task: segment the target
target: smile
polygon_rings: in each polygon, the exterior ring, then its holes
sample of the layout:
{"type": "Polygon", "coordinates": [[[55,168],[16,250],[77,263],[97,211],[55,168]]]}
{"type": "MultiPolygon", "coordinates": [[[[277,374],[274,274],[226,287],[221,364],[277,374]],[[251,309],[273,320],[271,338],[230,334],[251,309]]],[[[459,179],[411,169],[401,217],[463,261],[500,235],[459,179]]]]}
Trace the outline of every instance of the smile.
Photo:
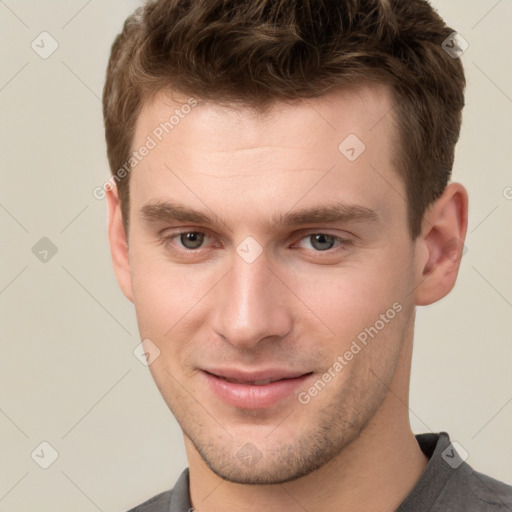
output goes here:
{"type": "Polygon", "coordinates": [[[304,385],[304,382],[312,376],[312,372],[306,373],[275,370],[264,372],[244,373],[224,370],[208,371],[203,370],[202,373],[206,380],[209,390],[218,398],[226,404],[235,407],[249,409],[261,409],[268,408],[280,402],[295,392],[299,388],[304,385]]]}

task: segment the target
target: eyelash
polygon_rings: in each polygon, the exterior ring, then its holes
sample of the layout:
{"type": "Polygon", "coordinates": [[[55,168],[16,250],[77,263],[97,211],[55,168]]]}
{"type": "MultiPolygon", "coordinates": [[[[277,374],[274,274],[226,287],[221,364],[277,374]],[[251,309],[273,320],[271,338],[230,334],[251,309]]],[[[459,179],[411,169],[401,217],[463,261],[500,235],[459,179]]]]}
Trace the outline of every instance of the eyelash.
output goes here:
{"type": "MultiPolygon", "coordinates": [[[[337,235],[334,235],[320,231],[311,231],[304,234],[299,240],[299,242],[314,235],[325,235],[334,238],[338,244],[332,248],[324,250],[325,251],[311,249],[307,249],[308,252],[312,252],[318,254],[331,254],[331,255],[339,250],[345,250],[353,245],[353,241],[348,239],[343,238],[337,235]]],[[[181,235],[190,233],[203,234],[207,237],[209,237],[209,232],[189,230],[184,230],[168,235],[160,237],[160,242],[165,248],[169,248],[172,241],[179,238],[181,235]]],[[[196,249],[189,249],[180,245],[179,251],[186,254],[199,253],[202,248],[202,246],[196,249]]]]}

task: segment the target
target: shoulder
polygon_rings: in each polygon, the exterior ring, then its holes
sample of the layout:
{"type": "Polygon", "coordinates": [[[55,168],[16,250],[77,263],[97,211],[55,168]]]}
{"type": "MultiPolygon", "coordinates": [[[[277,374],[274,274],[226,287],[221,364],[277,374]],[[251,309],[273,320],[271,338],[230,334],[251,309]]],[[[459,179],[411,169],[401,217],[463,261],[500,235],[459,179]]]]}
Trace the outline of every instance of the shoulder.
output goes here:
{"type": "Polygon", "coordinates": [[[170,504],[171,490],[169,490],[156,495],[145,502],[131,509],[126,512],[168,512],[170,504]]]}
{"type": "Polygon", "coordinates": [[[473,469],[465,460],[457,450],[461,447],[455,442],[451,442],[449,435],[445,432],[436,433],[418,434],[416,438],[420,447],[429,460],[424,472],[412,490],[397,510],[397,512],[427,511],[434,512],[512,512],[512,486],[473,469]]]}
{"type": "Polygon", "coordinates": [[[498,510],[504,509],[508,511],[512,510],[512,486],[486,475],[473,470],[472,470],[470,474],[471,475],[468,482],[469,487],[474,490],[474,494],[483,502],[498,508],[498,510]]]}
{"type": "Polygon", "coordinates": [[[470,465],[464,464],[464,470],[457,477],[453,478],[448,482],[438,503],[436,503],[436,510],[446,510],[445,507],[453,504],[453,498],[456,497],[457,505],[461,510],[466,510],[486,512],[508,512],[512,511],[512,486],[472,469],[470,465]]]}
{"type": "Polygon", "coordinates": [[[169,512],[186,510],[185,511],[191,510],[191,507],[189,497],[189,472],[187,467],[181,474],[172,489],[165,491],[154,496],[145,502],[126,512],[169,512]]]}

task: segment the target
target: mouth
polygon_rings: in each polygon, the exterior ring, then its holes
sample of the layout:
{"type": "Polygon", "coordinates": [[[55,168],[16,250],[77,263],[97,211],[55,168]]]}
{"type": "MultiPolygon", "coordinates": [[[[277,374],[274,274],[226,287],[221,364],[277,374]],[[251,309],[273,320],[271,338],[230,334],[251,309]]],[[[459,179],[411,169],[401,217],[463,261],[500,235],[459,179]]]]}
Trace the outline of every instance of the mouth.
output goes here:
{"type": "Polygon", "coordinates": [[[274,369],[255,372],[242,372],[231,369],[210,369],[201,371],[205,377],[211,392],[225,403],[231,406],[248,409],[261,409],[270,407],[280,402],[292,394],[299,388],[312,376],[314,372],[297,372],[280,369],[274,369]]]}
{"type": "Polygon", "coordinates": [[[289,380],[297,377],[287,377],[270,379],[250,380],[246,380],[231,378],[219,375],[211,374],[213,376],[228,382],[239,384],[260,386],[265,385],[282,380],[289,380]]]}
{"type": "Polygon", "coordinates": [[[248,385],[254,385],[259,386],[268,384],[272,382],[275,382],[282,379],[271,380],[269,379],[266,380],[252,381],[247,382],[237,380],[235,379],[231,379],[223,377],[218,377],[228,382],[243,384],[248,385]]]}

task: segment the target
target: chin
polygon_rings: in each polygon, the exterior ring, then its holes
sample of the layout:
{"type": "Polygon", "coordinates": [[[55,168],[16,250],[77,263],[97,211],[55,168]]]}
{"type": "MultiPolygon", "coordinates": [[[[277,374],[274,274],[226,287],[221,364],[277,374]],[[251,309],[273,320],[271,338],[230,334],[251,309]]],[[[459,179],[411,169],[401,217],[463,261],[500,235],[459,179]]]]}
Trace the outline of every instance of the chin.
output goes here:
{"type": "Polygon", "coordinates": [[[211,471],[224,480],[234,483],[248,485],[260,485],[281,484],[302,478],[318,469],[337,456],[352,439],[344,443],[342,439],[330,440],[319,431],[312,434],[300,436],[292,441],[275,439],[272,445],[268,442],[261,451],[254,443],[248,441],[239,449],[232,446],[215,446],[211,443],[196,443],[191,439],[198,453],[211,471]]]}

